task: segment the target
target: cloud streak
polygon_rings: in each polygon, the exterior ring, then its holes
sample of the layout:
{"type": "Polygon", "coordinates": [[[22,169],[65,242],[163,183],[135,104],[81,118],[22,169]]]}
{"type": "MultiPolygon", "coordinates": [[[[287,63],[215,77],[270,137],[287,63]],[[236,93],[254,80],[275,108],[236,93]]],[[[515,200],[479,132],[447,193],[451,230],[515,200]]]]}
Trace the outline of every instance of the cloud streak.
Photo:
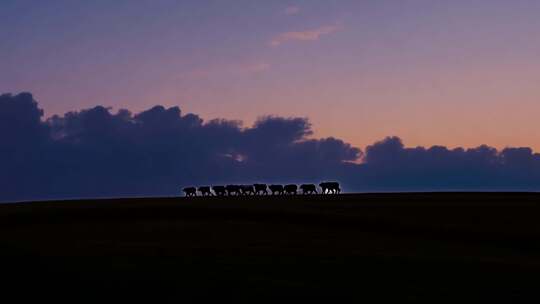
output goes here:
{"type": "Polygon", "coordinates": [[[334,33],[342,29],[342,25],[330,25],[319,27],[319,28],[302,31],[296,31],[286,32],[276,35],[269,43],[270,46],[276,47],[284,43],[292,41],[314,41],[319,40],[321,36],[326,35],[334,33]]]}

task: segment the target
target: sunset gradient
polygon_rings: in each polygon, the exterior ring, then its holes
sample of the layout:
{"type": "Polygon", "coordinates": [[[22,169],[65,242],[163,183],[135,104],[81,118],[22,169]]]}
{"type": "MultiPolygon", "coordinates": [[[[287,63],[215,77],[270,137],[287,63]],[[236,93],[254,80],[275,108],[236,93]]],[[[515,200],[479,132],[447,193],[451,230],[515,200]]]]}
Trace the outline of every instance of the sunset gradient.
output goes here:
{"type": "Polygon", "coordinates": [[[313,125],[315,137],[334,136],[361,148],[390,135],[401,136],[406,146],[444,145],[450,147],[474,147],[485,144],[499,148],[526,146],[540,152],[539,116],[540,112],[540,1],[527,0],[505,1],[498,0],[408,1],[369,0],[365,1],[148,1],[79,1],[57,0],[46,1],[6,0],[0,3],[0,93],[31,91],[48,117],[100,104],[117,110],[124,107],[138,112],[157,104],[180,107],[182,111],[196,113],[206,120],[214,118],[239,119],[249,126],[260,116],[273,114],[282,116],[308,117],[313,125]]]}

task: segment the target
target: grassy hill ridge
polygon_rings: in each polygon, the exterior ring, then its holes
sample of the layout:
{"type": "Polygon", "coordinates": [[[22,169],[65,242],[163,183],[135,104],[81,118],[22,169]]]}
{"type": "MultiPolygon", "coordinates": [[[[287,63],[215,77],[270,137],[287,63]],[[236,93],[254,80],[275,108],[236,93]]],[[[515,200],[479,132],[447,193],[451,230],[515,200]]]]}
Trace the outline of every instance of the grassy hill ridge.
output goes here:
{"type": "Polygon", "coordinates": [[[372,299],[457,299],[461,298],[527,300],[537,295],[533,278],[540,270],[540,193],[395,193],[391,194],[349,194],[337,196],[318,196],[211,198],[150,198],[37,202],[0,205],[0,253],[6,286],[13,290],[30,286],[49,296],[69,295],[79,300],[109,297],[196,301],[220,293],[231,299],[262,299],[269,296],[285,296],[372,299]]]}

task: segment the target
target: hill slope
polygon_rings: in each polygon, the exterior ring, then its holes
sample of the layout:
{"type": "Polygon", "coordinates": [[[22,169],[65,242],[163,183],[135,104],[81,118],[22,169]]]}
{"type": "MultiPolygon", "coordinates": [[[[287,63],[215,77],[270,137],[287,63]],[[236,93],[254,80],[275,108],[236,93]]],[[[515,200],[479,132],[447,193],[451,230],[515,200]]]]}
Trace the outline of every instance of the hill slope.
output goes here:
{"type": "Polygon", "coordinates": [[[153,198],[23,203],[0,205],[0,264],[5,290],[23,299],[41,299],[51,297],[77,302],[101,299],[158,299],[172,302],[198,300],[218,296],[222,299],[266,299],[276,296],[327,298],[334,300],[347,298],[410,301],[436,298],[440,300],[532,300],[536,295],[535,277],[540,273],[540,195],[519,193],[411,193],[407,194],[368,194],[329,196],[211,198],[153,198]]]}

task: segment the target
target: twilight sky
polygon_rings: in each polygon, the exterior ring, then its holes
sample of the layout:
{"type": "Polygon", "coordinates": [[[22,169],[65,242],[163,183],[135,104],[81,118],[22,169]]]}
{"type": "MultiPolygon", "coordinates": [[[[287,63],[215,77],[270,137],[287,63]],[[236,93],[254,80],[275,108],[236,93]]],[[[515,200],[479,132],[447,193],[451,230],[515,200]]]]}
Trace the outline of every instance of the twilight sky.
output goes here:
{"type": "Polygon", "coordinates": [[[267,114],[309,117],[314,126],[315,136],[336,136],[358,147],[363,147],[389,135],[398,135],[410,146],[435,144],[470,147],[486,144],[500,148],[507,146],[529,146],[540,152],[540,132],[537,133],[540,109],[540,1],[534,0],[440,0],[247,1],[99,0],[88,1],[56,0],[41,1],[1,0],[0,8],[0,93],[31,91],[49,116],[100,104],[139,111],[155,105],[180,106],[183,111],[197,113],[206,119],[218,117],[243,120],[249,125],[259,116],[267,114]]]}

